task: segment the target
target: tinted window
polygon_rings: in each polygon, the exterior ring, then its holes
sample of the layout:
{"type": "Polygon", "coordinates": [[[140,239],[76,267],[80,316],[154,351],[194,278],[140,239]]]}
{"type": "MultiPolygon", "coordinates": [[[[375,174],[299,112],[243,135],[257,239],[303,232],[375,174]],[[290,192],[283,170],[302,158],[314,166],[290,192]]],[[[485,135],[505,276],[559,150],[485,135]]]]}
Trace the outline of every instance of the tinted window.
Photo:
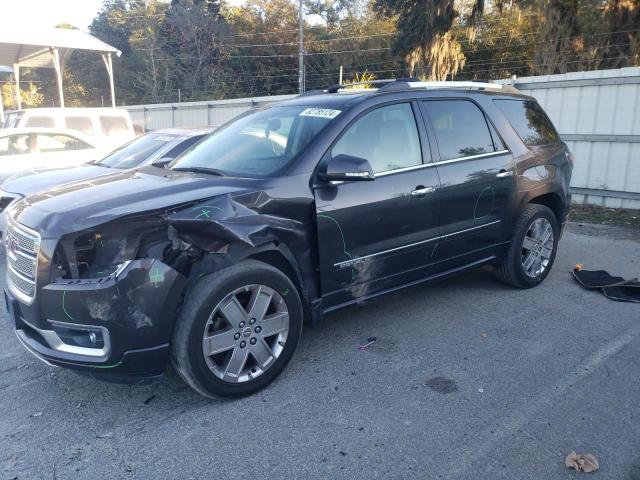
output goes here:
{"type": "Polygon", "coordinates": [[[123,169],[132,168],[137,166],[171,142],[177,138],[173,135],[159,134],[155,134],[151,133],[137,138],[114,151],[98,162],[98,164],[106,167],[123,169]]]}
{"type": "Polygon", "coordinates": [[[129,133],[129,130],[127,122],[125,118],[120,116],[100,116],[99,118],[103,134],[109,136],[125,135],[129,133]]]}
{"type": "Polygon", "coordinates": [[[87,135],[93,135],[93,126],[92,121],[90,117],[82,116],[65,116],[65,127],[69,129],[79,131],[87,135]]]}
{"type": "Polygon", "coordinates": [[[494,100],[495,103],[507,118],[509,122],[522,140],[527,146],[531,146],[547,144],[558,141],[558,135],[553,125],[547,115],[535,101],[529,100],[494,100]]]}
{"type": "Polygon", "coordinates": [[[87,149],[92,147],[86,143],[72,136],[61,134],[36,134],[36,138],[38,151],[43,153],[48,152],[66,151],[87,149]]]}
{"type": "Polygon", "coordinates": [[[30,153],[31,143],[30,134],[17,134],[1,138],[0,139],[0,156],[9,155],[13,155],[30,153]]]}
{"type": "Polygon", "coordinates": [[[369,161],[374,173],[378,173],[422,164],[420,145],[417,128],[411,105],[407,103],[402,103],[379,108],[368,113],[361,117],[349,128],[332,149],[332,157],[343,154],[364,158],[369,161]]]}
{"type": "Polygon", "coordinates": [[[205,135],[196,135],[184,139],[177,145],[164,154],[163,157],[168,158],[176,158],[183,153],[189,148],[194,145],[205,137],[205,135]]]}
{"type": "Polygon", "coordinates": [[[172,168],[179,169],[215,169],[229,176],[269,176],[286,166],[311,142],[330,121],[341,113],[340,110],[299,106],[282,106],[249,113],[225,125],[195,145],[178,158],[172,168]]]}
{"type": "Polygon", "coordinates": [[[55,127],[54,117],[38,116],[29,116],[25,123],[25,127],[44,128],[51,128],[55,127]]]}
{"type": "Polygon", "coordinates": [[[440,154],[441,160],[447,160],[488,153],[496,151],[484,115],[476,105],[469,101],[431,101],[425,102],[426,109],[433,125],[440,154]]]}

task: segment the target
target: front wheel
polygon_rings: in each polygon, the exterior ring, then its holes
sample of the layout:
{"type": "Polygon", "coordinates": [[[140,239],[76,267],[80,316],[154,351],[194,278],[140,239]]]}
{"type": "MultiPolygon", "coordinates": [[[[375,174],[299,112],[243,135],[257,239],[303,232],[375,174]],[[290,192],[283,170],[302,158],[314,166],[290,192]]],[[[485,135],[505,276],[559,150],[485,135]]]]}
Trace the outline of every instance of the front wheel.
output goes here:
{"type": "Polygon", "coordinates": [[[292,356],[300,337],[303,320],[303,312],[298,292],[289,278],[276,268],[259,261],[246,261],[204,277],[198,281],[188,294],[175,328],[172,345],[172,363],[185,382],[198,392],[207,397],[221,396],[236,397],[250,394],[266,386],[282,371],[292,356]]]}
{"type": "Polygon", "coordinates": [[[550,272],[556,256],[559,237],[559,229],[557,220],[554,213],[546,205],[530,204],[525,207],[516,221],[513,238],[506,255],[496,270],[497,277],[505,283],[521,288],[531,288],[541,283],[550,272]]]}

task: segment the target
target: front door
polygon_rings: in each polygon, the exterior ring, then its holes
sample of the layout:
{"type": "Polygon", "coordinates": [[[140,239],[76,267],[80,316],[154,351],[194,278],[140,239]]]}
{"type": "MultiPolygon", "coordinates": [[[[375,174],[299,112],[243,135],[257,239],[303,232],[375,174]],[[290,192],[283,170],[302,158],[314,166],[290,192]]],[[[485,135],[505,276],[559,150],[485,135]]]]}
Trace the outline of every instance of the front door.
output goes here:
{"type": "Polygon", "coordinates": [[[372,295],[424,275],[425,269],[431,262],[438,235],[439,197],[439,181],[436,169],[431,163],[428,143],[423,124],[415,122],[417,105],[407,102],[379,107],[364,114],[348,127],[329,154],[334,157],[340,154],[356,156],[370,161],[376,180],[337,182],[317,186],[315,190],[323,301],[326,309],[372,295]]]}
{"type": "Polygon", "coordinates": [[[424,113],[437,144],[439,155],[437,167],[441,182],[441,196],[442,206],[440,214],[441,239],[435,257],[438,261],[457,258],[460,265],[491,256],[493,247],[506,240],[509,223],[510,206],[514,202],[516,179],[512,156],[478,105],[469,100],[452,99],[448,100],[431,100],[421,102],[424,113]]]}

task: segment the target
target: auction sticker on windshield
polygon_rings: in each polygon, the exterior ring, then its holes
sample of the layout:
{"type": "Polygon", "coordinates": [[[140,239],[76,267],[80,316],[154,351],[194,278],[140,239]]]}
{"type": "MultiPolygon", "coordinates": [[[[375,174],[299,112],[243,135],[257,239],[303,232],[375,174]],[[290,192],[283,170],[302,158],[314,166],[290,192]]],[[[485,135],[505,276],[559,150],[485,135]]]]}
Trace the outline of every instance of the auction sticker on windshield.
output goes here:
{"type": "Polygon", "coordinates": [[[318,117],[332,119],[339,115],[342,112],[339,110],[319,108],[307,108],[298,115],[303,116],[318,117]]]}

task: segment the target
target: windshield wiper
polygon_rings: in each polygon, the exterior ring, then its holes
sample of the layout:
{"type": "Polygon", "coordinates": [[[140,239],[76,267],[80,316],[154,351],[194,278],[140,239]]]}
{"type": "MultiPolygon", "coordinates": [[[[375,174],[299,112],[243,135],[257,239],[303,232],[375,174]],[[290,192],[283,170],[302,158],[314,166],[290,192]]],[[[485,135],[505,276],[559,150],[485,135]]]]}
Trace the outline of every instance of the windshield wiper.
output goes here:
{"type": "Polygon", "coordinates": [[[218,176],[225,176],[225,173],[222,171],[217,169],[205,167],[181,167],[176,168],[171,168],[171,170],[177,171],[181,171],[197,173],[201,173],[210,174],[218,176]]]}

